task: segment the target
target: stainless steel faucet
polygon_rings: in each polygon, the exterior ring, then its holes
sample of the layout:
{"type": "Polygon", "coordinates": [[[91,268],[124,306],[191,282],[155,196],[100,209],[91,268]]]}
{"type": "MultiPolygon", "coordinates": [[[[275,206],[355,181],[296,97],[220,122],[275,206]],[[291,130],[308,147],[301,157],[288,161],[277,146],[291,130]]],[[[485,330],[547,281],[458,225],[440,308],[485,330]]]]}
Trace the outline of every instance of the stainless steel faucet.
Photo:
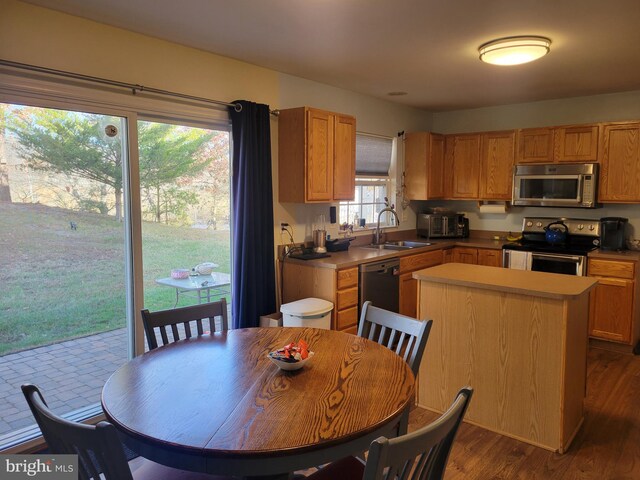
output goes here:
{"type": "Polygon", "coordinates": [[[385,201],[387,206],[378,213],[377,226],[374,235],[374,244],[379,246],[381,233],[380,220],[381,216],[384,212],[388,212],[392,213],[395,217],[397,226],[400,222],[397,214],[394,209],[394,205],[389,205],[386,196],[385,201]]]}

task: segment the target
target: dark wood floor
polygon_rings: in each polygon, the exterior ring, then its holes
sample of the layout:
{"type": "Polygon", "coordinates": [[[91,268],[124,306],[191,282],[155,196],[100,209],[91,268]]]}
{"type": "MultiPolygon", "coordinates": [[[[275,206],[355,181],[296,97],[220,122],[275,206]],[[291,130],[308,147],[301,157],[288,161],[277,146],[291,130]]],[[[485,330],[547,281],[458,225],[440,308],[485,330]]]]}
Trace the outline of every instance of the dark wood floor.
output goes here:
{"type": "MultiPolygon", "coordinates": [[[[640,356],[625,355],[592,348],[588,356],[588,372],[585,422],[567,453],[561,455],[466,424],[462,425],[450,457],[445,480],[472,479],[523,479],[636,480],[640,479],[640,356]]],[[[433,420],[438,415],[420,408],[415,408],[411,413],[409,430],[414,429],[433,420]]]]}

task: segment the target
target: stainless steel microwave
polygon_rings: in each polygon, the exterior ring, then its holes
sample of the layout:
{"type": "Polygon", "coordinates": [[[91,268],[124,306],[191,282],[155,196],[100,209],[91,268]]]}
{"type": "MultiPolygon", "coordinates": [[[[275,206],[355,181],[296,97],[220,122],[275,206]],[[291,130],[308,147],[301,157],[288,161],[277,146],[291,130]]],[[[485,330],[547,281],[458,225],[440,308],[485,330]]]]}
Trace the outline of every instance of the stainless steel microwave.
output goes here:
{"type": "Polygon", "coordinates": [[[594,208],[598,206],[596,201],[597,195],[598,164],[588,163],[590,164],[554,164],[518,165],[514,167],[512,204],[523,206],[565,207],[594,208]]]}

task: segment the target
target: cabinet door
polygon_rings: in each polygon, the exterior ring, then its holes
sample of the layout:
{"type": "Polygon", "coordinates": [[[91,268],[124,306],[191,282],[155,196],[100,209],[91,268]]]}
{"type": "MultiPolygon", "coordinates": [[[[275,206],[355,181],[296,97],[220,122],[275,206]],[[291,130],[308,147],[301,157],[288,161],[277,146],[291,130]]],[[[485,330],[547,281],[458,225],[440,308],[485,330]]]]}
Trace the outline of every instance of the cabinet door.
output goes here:
{"type": "Polygon", "coordinates": [[[640,123],[626,123],[622,124],[605,124],[602,129],[600,145],[600,159],[601,163],[599,201],[604,202],[640,202],[640,123]]]}
{"type": "Polygon", "coordinates": [[[598,149],[599,125],[581,125],[579,126],[556,127],[554,134],[554,159],[558,162],[596,162],[598,159],[598,149]]]}
{"type": "Polygon", "coordinates": [[[418,281],[412,278],[412,273],[406,273],[399,276],[399,313],[415,318],[417,315],[417,291],[418,281]]]}
{"type": "Polygon", "coordinates": [[[443,135],[433,134],[426,132],[413,132],[405,135],[405,170],[404,174],[405,193],[411,200],[426,200],[444,197],[444,161],[445,139],[443,135]]]}
{"type": "Polygon", "coordinates": [[[480,181],[479,186],[481,199],[511,200],[512,196],[512,189],[513,169],[515,150],[515,132],[511,131],[509,132],[495,132],[487,133],[482,136],[482,150],[480,176],[480,181]]]}
{"type": "Polygon", "coordinates": [[[454,257],[453,253],[454,249],[450,247],[450,249],[443,250],[443,254],[442,263],[450,263],[454,262],[454,257]]]}
{"type": "Polygon", "coordinates": [[[452,166],[452,186],[451,197],[457,199],[477,199],[479,194],[480,148],[481,139],[479,134],[473,134],[469,135],[457,135],[453,137],[452,166]]]}
{"type": "Polygon", "coordinates": [[[623,279],[598,277],[598,284],[591,294],[590,301],[590,308],[589,331],[590,336],[630,344],[632,334],[634,281],[623,279]]]}
{"type": "Polygon", "coordinates": [[[455,247],[453,254],[453,260],[455,263],[478,264],[478,249],[474,248],[455,247]]]}
{"type": "Polygon", "coordinates": [[[478,265],[493,266],[498,267],[502,267],[502,250],[486,249],[477,249],[478,257],[477,261],[478,265]]]}
{"type": "Polygon", "coordinates": [[[534,129],[523,129],[518,131],[517,136],[517,163],[549,163],[553,162],[553,157],[554,135],[553,129],[549,128],[536,128],[534,129]]]}
{"type": "Polygon", "coordinates": [[[443,198],[445,196],[444,177],[445,135],[429,134],[429,155],[427,161],[427,172],[428,194],[429,199],[443,198]]]}
{"type": "Polygon", "coordinates": [[[305,172],[306,184],[306,200],[310,202],[330,202],[333,197],[333,175],[334,153],[334,116],[326,112],[310,109],[307,113],[307,119],[306,132],[307,142],[305,172]]]}
{"type": "Polygon", "coordinates": [[[333,200],[353,200],[355,195],[355,160],[356,138],[356,125],[355,118],[338,114],[335,118],[335,145],[334,143],[335,154],[333,176],[333,200]]]}

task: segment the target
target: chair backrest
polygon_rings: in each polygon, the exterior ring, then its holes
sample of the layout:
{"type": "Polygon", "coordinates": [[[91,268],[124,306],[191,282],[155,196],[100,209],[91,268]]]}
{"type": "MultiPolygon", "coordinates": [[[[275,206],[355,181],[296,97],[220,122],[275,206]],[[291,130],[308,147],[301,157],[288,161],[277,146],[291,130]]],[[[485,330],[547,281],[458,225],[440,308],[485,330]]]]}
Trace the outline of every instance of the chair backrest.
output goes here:
{"type": "Polygon", "coordinates": [[[202,336],[205,332],[203,325],[203,320],[208,320],[210,333],[228,330],[228,316],[226,299],[222,297],[220,301],[173,309],[154,312],[145,309],[141,312],[148,345],[150,350],[157,348],[158,344],[155,328],[158,329],[163,345],[180,340],[180,331],[184,332],[184,338],[190,338],[194,335],[191,328],[194,323],[198,334],[202,336]],[[220,329],[216,331],[216,316],[220,319],[220,329]],[[170,341],[167,330],[171,330],[172,338],[170,341]]]}
{"type": "Polygon", "coordinates": [[[32,384],[26,384],[21,387],[28,404],[48,446],[51,453],[56,454],[78,454],[79,478],[83,480],[93,479],[118,480],[133,480],[126,457],[115,427],[107,422],[101,422],[95,426],[69,421],[53,413],[48,407],[38,387],[32,384]]]}
{"type": "Polygon", "coordinates": [[[362,307],[358,335],[369,339],[385,346],[404,358],[416,376],[417,374],[432,324],[432,320],[426,320],[422,321],[373,306],[370,301],[366,301],[362,307]]]}
{"type": "Polygon", "coordinates": [[[392,439],[381,437],[372,442],[364,471],[363,480],[384,480],[388,479],[407,480],[443,480],[448,459],[454,440],[471,398],[473,391],[469,386],[461,389],[453,403],[445,413],[434,422],[411,433],[392,439]]]}

